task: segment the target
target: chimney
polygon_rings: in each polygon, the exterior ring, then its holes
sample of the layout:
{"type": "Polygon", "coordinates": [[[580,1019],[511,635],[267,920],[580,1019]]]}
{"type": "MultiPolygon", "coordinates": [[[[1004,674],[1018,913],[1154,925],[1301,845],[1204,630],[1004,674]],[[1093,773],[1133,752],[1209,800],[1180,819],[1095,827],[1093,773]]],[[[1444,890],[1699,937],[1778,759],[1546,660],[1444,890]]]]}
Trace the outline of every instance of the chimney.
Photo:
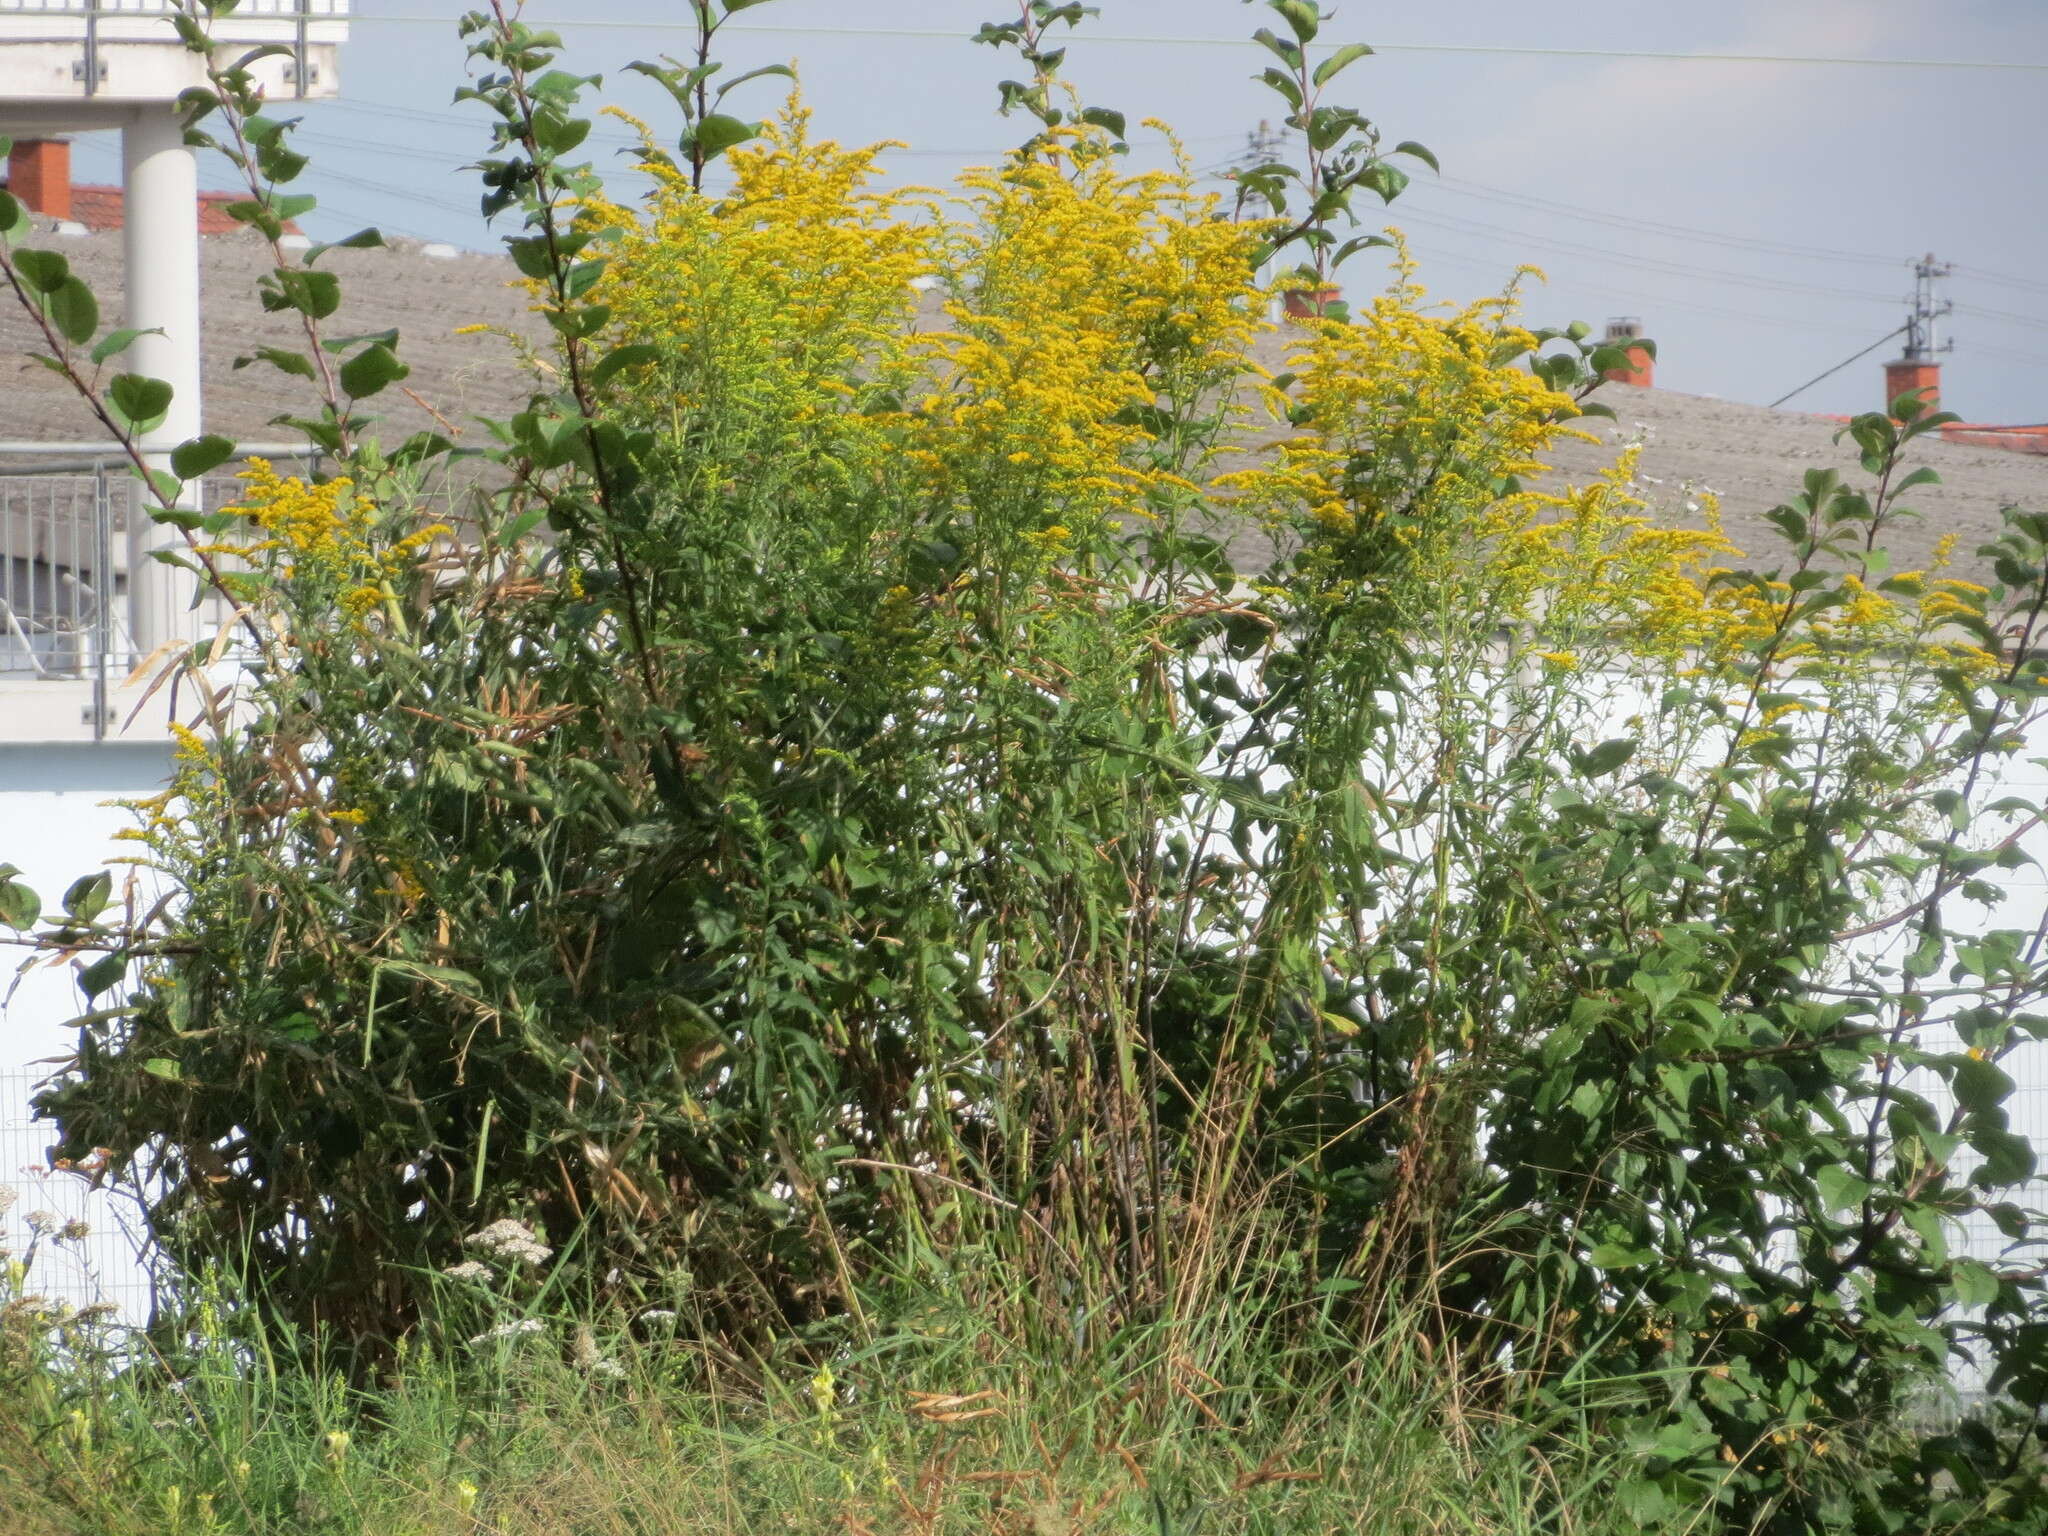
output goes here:
{"type": "Polygon", "coordinates": [[[1610,381],[1643,388],[1652,387],[1654,380],[1654,358],[1648,346],[1628,344],[1641,341],[1644,334],[1643,321],[1634,317],[1617,317],[1608,322],[1604,339],[1605,345],[1625,348],[1628,365],[1607,369],[1602,377],[1610,381]]]}
{"type": "Polygon", "coordinates": [[[1330,308],[1342,302],[1342,289],[1336,285],[1320,284],[1310,275],[1305,275],[1289,280],[1282,290],[1283,310],[1288,318],[1298,320],[1327,318],[1330,308]]]}
{"type": "Polygon", "coordinates": [[[71,146],[67,140],[31,140],[14,142],[8,158],[8,191],[30,211],[61,220],[72,218],[71,146]]]}
{"type": "Polygon", "coordinates": [[[1919,394],[1930,410],[1940,409],[1941,365],[1935,361],[1908,357],[1885,364],[1886,382],[1884,407],[1888,412],[1901,395],[1919,394]]]}

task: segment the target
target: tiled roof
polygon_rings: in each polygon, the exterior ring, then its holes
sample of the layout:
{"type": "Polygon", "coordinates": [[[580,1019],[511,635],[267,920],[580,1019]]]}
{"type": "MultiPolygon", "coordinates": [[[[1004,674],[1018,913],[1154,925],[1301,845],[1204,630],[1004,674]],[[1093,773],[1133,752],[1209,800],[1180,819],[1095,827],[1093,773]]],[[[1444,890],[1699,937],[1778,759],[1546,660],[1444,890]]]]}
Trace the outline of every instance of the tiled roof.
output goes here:
{"type": "MultiPolygon", "coordinates": [[[[124,226],[124,196],[121,188],[99,185],[74,185],[71,190],[73,220],[94,231],[118,230],[124,226]]],[[[227,192],[201,192],[199,196],[199,231],[202,236],[229,234],[241,227],[226,211],[226,205],[244,199],[247,195],[227,192]]],[[[299,233],[295,224],[286,223],[287,233],[299,233]]]]}

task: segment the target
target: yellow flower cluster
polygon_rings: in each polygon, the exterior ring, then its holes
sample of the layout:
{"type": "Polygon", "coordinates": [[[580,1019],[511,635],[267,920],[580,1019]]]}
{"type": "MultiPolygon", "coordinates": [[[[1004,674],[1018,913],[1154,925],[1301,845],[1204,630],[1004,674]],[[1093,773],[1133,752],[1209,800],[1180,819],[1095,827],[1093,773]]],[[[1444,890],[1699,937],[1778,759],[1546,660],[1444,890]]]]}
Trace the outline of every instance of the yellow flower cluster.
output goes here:
{"type": "Polygon", "coordinates": [[[394,595],[396,585],[413,565],[420,551],[450,531],[444,524],[421,528],[379,548],[375,506],[359,494],[346,476],[314,486],[298,477],[281,477],[267,460],[252,457],[239,478],[249,487],[237,507],[266,537],[245,544],[213,546],[212,551],[250,558],[265,552],[276,552],[283,558],[283,574],[289,579],[316,579],[337,587],[339,605],[350,619],[359,621],[394,595]]]}
{"type": "MultiPolygon", "coordinates": [[[[1470,611],[1519,617],[1553,581],[1564,547],[1560,534],[1531,535],[1531,530],[1558,502],[1520,487],[1520,480],[1544,473],[1544,455],[1578,413],[1573,403],[1519,364],[1537,341],[1512,323],[1513,294],[1431,314],[1403,251],[1397,282],[1349,321],[1311,321],[1287,360],[1299,382],[1291,394],[1269,390],[1269,405],[1300,428],[1273,445],[1260,464],[1218,479],[1217,485],[1282,537],[1298,539],[1329,574],[1332,596],[1362,577],[1355,553],[1369,546],[1398,552],[1402,588],[1435,605],[1454,599],[1470,611]]],[[[1393,580],[1383,560],[1372,578],[1387,587],[1393,580]]]]}
{"type": "Polygon", "coordinates": [[[651,133],[639,123],[655,187],[642,212],[600,200],[585,205],[582,219],[605,238],[609,267],[593,298],[611,307],[617,343],[658,343],[673,362],[635,397],[635,409],[657,413],[665,431],[685,431],[693,420],[744,419],[756,448],[802,455],[827,476],[875,473],[887,451],[893,419],[870,404],[907,387],[919,372],[912,335],[919,283],[936,272],[938,233],[928,202],[918,193],[874,191],[882,145],[852,151],[810,138],[810,113],[794,98],[759,141],[731,152],[732,189],[719,197],[701,195],[654,150],[651,133]]]}
{"type": "Polygon", "coordinates": [[[657,342],[672,361],[655,384],[637,384],[633,405],[666,433],[744,416],[752,451],[800,457],[828,479],[912,473],[925,496],[1008,541],[1016,556],[1053,559],[1069,541],[1042,537],[1058,525],[1080,539],[1110,515],[1147,512],[1161,495],[1195,495],[1192,473],[1211,447],[1193,436],[1162,443],[1155,428],[1250,369],[1250,343],[1262,324],[1251,259],[1263,227],[1230,223],[1189,170],[1122,176],[1095,129],[1060,130],[1039,157],[968,175],[952,209],[925,193],[875,191],[879,146],[853,151],[810,139],[808,112],[795,100],[759,141],[731,154],[732,190],[703,196],[648,151],[656,188],[643,211],[594,201],[582,216],[607,245],[608,272],[594,296],[612,308],[616,343],[657,342]],[[943,330],[919,315],[921,288],[943,293],[943,330]]]}
{"type": "Polygon", "coordinates": [[[946,309],[954,330],[933,342],[938,388],[925,402],[935,432],[925,461],[953,489],[1019,488],[1063,522],[1088,527],[1107,515],[1153,511],[1157,498],[1195,490],[1189,479],[1212,449],[1207,441],[1161,441],[1163,423],[1253,370],[1250,347],[1264,326],[1252,259],[1265,227],[1223,220],[1217,197],[1200,192],[1189,169],[1124,176],[1094,130],[1069,128],[1051,134],[1037,157],[963,177],[970,213],[946,247],[957,290],[946,309]],[[999,463],[1026,470],[1024,477],[989,472],[999,463]]]}

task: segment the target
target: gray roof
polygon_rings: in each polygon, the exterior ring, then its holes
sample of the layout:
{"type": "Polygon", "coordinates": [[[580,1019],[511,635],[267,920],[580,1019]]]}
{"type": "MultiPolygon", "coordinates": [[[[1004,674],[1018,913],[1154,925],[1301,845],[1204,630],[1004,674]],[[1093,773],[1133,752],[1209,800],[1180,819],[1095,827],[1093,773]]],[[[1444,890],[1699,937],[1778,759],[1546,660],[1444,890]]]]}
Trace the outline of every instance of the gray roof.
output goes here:
{"type": "MultiPolygon", "coordinates": [[[[1682,523],[1688,484],[1718,492],[1728,535],[1759,563],[1774,557],[1777,537],[1762,516],[1797,491],[1806,468],[1831,465],[1857,477],[1853,447],[1834,442],[1839,421],[1660,390],[1611,385],[1601,393],[1620,421],[1587,423],[1608,440],[1600,446],[1567,441],[1554,456],[1563,475],[1583,479],[1611,461],[1618,441],[1643,435],[1642,482],[1664,516],[1682,523]]],[[[407,386],[473,441],[480,435],[471,413],[504,413],[532,387],[503,341],[491,336],[456,337],[456,328],[481,322],[530,333],[537,326],[504,258],[468,254],[437,260],[415,242],[398,241],[388,250],[330,252],[321,264],[343,277],[344,307],[325,326],[330,337],[397,326],[413,372],[407,386]]],[[[306,384],[261,364],[237,372],[232,361],[262,345],[304,345],[294,316],[265,314],[255,301],[257,279],[270,268],[268,248],[245,232],[203,241],[207,429],[250,442],[279,436],[270,419],[284,411],[310,411],[316,399],[306,384]]],[[[1942,533],[1957,534],[1958,567],[1968,569],[1974,549],[1994,535],[2007,504],[2048,511],[2048,456],[1923,441],[1912,456],[1940,472],[1942,483],[1912,493],[1922,519],[1899,527],[1891,541],[1897,569],[1921,566],[1942,533]]],[[[11,301],[0,305],[0,440],[96,438],[95,425],[62,381],[27,358],[37,341],[25,318],[11,301]]],[[[119,233],[44,237],[38,241],[62,252],[95,288],[110,324],[119,311],[123,256],[119,233]]],[[[434,424],[428,411],[395,389],[380,399],[387,440],[434,424]]],[[[1284,332],[1269,338],[1261,351],[1275,362],[1287,348],[1284,332]]],[[[1881,388],[1876,364],[1870,366],[1873,400],[1881,388]]]]}
{"type": "MultiPolygon", "coordinates": [[[[523,399],[529,388],[503,342],[488,336],[456,338],[455,328],[484,321],[525,330],[527,297],[509,287],[512,267],[502,258],[462,254],[446,261],[426,256],[418,242],[397,241],[391,250],[331,251],[320,262],[343,279],[344,306],[322,326],[329,339],[398,327],[402,354],[414,371],[405,384],[471,437],[477,435],[470,413],[505,413],[507,402],[523,399]]],[[[257,235],[240,232],[202,239],[202,314],[207,430],[243,441],[293,440],[294,434],[269,424],[280,413],[317,414],[318,396],[309,384],[262,363],[237,371],[233,361],[263,346],[306,347],[298,316],[264,313],[257,300],[257,281],[273,267],[269,248],[257,235]]],[[[11,295],[0,299],[0,440],[95,440],[104,435],[67,383],[30,359],[42,341],[11,295]]],[[[38,219],[37,243],[65,256],[100,299],[103,326],[118,326],[124,285],[123,235],[115,231],[67,237],[50,233],[50,220],[38,219]]],[[[375,430],[390,442],[434,424],[430,414],[396,388],[374,402],[388,421],[375,430]]]]}

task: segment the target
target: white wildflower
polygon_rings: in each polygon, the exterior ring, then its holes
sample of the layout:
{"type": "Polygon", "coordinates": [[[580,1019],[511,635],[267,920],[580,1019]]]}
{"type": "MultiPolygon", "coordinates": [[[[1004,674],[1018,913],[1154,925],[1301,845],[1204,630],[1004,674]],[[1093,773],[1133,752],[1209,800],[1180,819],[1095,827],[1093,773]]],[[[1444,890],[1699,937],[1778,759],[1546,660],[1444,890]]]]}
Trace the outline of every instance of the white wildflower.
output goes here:
{"type": "Polygon", "coordinates": [[[529,1336],[543,1332],[545,1327],[544,1323],[537,1319],[524,1319],[497,1326],[469,1339],[470,1345],[477,1345],[529,1336]]]}
{"type": "Polygon", "coordinates": [[[447,1268],[443,1273],[449,1278],[463,1282],[487,1283],[495,1277],[495,1273],[489,1266],[474,1260],[467,1260],[447,1268]]]}
{"type": "Polygon", "coordinates": [[[678,1313],[671,1309],[652,1309],[641,1314],[638,1319],[641,1324],[652,1327],[662,1325],[673,1324],[678,1319],[678,1313]]]}
{"type": "Polygon", "coordinates": [[[509,1218],[497,1221],[468,1237],[466,1243],[492,1256],[512,1262],[539,1265],[552,1256],[552,1250],[524,1223],[509,1218]]]}
{"type": "Polygon", "coordinates": [[[0,1216],[4,1216],[17,1202],[19,1198],[18,1192],[9,1186],[0,1183],[0,1216]]]}
{"type": "Polygon", "coordinates": [[[36,1210],[27,1214],[25,1221],[30,1230],[39,1235],[45,1235],[57,1229],[60,1225],[60,1219],[55,1213],[45,1210],[36,1210]]]}
{"type": "Polygon", "coordinates": [[[571,1354],[575,1366],[593,1378],[609,1380],[624,1380],[626,1372],[619,1362],[602,1354],[598,1347],[594,1334],[587,1325],[579,1325],[575,1332],[571,1354]]]}

